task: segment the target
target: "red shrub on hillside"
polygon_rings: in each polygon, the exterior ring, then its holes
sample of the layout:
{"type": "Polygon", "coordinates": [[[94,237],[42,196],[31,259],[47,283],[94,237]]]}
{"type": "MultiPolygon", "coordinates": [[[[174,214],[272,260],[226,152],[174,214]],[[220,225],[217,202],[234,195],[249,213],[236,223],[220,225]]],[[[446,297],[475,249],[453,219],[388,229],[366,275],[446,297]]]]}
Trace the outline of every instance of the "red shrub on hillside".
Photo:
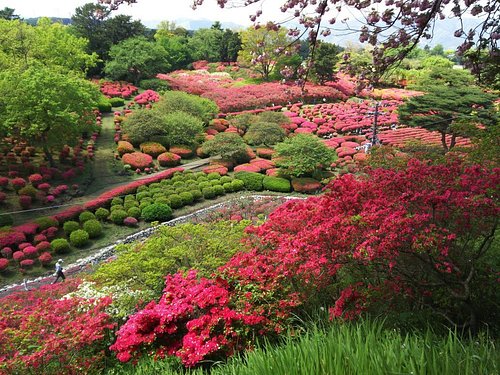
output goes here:
{"type": "Polygon", "coordinates": [[[143,170],[144,168],[148,167],[152,164],[153,160],[153,158],[149,155],[139,152],[134,152],[132,153],[128,153],[123,155],[122,160],[124,164],[128,164],[129,165],[134,169],[139,169],[143,170]]]}
{"type": "Polygon", "coordinates": [[[161,154],[160,154],[157,159],[161,167],[170,167],[178,165],[180,163],[181,157],[178,155],[171,152],[165,152],[161,154]]]}

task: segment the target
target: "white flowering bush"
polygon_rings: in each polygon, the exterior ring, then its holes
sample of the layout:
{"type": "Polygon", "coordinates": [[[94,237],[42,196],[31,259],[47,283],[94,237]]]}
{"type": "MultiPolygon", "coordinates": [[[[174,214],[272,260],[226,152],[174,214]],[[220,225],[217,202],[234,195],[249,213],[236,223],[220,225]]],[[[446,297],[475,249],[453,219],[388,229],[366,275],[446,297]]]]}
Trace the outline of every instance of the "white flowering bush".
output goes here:
{"type": "Polygon", "coordinates": [[[145,303],[155,297],[151,291],[143,290],[138,290],[130,288],[129,281],[133,283],[133,279],[128,281],[110,286],[99,287],[95,282],[86,281],[80,284],[76,291],[65,295],[62,299],[73,298],[75,297],[90,300],[97,301],[107,296],[112,297],[112,303],[104,310],[114,319],[124,319],[128,316],[144,306],[145,303]]]}

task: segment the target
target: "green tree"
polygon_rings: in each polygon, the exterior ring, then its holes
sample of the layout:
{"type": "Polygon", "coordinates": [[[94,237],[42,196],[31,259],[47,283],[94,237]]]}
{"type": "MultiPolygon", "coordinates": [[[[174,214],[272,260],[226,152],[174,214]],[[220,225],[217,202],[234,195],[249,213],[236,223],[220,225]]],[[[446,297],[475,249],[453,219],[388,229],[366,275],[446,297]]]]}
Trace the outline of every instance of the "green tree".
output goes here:
{"type": "Polygon", "coordinates": [[[225,132],[216,134],[214,138],[205,142],[202,146],[203,153],[213,156],[220,155],[222,160],[237,162],[248,161],[247,146],[241,137],[238,134],[225,132]]]}
{"type": "Polygon", "coordinates": [[[153,77],[158,73],[166,71],[170,68],[167,59],[167,53],[163,47],[156,43],[149,41],[144,37],[137,37],[125,40],[112,47],[110,51],[110,56],[111,60],[106,63],[104,70],[106,75],[115,80],[121,79],[125,79],[138,84],[141,79],[153,77]]]}
{"type": "Polygon", "coordinates": [[[4,7],[4,9],[0,10],[0,17],[1,19],[12,20],[16,20],[20,18],[18,14],[17,16],[14,12],[15,12],[15,9],[7,7],[4,7]]]}
{"type": "Polygon", "coordinates": [[[158,29],[154,36],[155,40],[164,48],[167,53],[167,59],[170,65],[171,70],[176,70],[184,68],[192,61],[188,44],[187,31],[186,34],[181,31],[186,29],[177,27],[174,22],[163,21],[158,25],[158,29]]]}
{"type": "Polygon", "coordinates": [[[218,28],[203,28],[195,31],[192,37],[188,41],[188,46],[191,52],[191,56],[194,61],[199,60],[206,60],[210,62],[216,62],[221,61],[221,57],[220,53],[224,32],[218,28]]]}
{"type": "Polygon", "coordinates": [[[26,140],[31,144],[42,147],[50,164],[54,165],[52,154],[52,148],[59,148],[66,144],[74,144],[82,132],[89,130],[89,116],[100,95],[99,91],[95,85],[73,73],[61,71],[38,63],[24,70],[10,70],[0,73],[0,123],[3,123],[8,133],[26,140]]]}
{"type": "Polygon", "coordinates": [[[342,50],[342,48],[334,44],[329,43],[325,42],[320,42],[316,48],[315,52],[313,68],[313,73],[317,79],[320,84],[322,84],[333,79],[336,72],[335,67],[337,63],[340,59],[339,55],[342,50]]]}
{"type": "Polygon", "coordinates": [[[329,149],[318,137],[310,134],[298,134],[293,137],[287,139],[282,143],[277,144],[275,148],[276,153],[272,156],[276,161],[276,165],[279,167],[281,172],[286,175],[295,177],[308,176],[312,175],[323,168],[328,168],[335,159],[336,155],[333,150],[329,149]]]}
{"type": "Polygon", "coordinates": [[[497,125],[498,118],[493,105],[496,96],[484,92],[478,87],[473,85],[461,74],[456,75],[456,79],[452,80],[455,71],[438,69],[429,75],[435,78],[431,86],[430,80],[425,80],[420,88],[425,90],[427,94],[411,98],[398,108],[399,122],[412,126],[425,128],[429,130],[438,131],[441,135],[441,142],[445,152],[455,146],[457,136],[473,134],[479,123],[486,126],[497,125]],[[451,135],[449,145],[446,140],[447,135],[451,135]]]}
{"type": "Polygon", "coordinates": [[[203,131],[203,123],[201,119],[185,112],[180,111],[176,111],[164,115],[164,119],[166,127],[165,130],[165,139],[168,143],[169,146],[180,145],[195,146],[197,142],[197,138],[203,131]]]}
{"type": "Polygon", "coordinates": [[[250,68],[261,74],[264,80],[268,80],[275,66],[282,57],[292,53],[292,40],[287,34],[288,32],[286,28],[272,29],[265,27],[261,27],[257,29],[251,27],[241,33],[241,38],[242,42],[241,49],[238,55],[238,61],[243,64],[252,67],[250,68]]]}
{"type": "Polygon", "coordinates": [[[166,126],[165,121],[161,115],[156,111],[145,109],[140,109],[134,111],[126,117],[122,124],[122,129],[129,137],[132,142],[137,145],[144,142],[151,141],[155,141],[160,137],[166,136],[166,126]]]}
{"type": "Polygon", "coordinates": [[[219,112],[217,105],[211,100],[180,91],[166,91],[161,97],[159,102],[155,104],[155,110],[163,115],[176,111],[182,111],[199,118],[206,124],[219,112]]]}
{"type": "Polygon", "coordinates": [[[245,135],[244,138],[249,144],[254,145],[263,145],[270,146],[282,141],[286,138],[286,134],[283,128],[279,125],[275,123],[271,122],[258,122],[250,126],[245,135]]]}

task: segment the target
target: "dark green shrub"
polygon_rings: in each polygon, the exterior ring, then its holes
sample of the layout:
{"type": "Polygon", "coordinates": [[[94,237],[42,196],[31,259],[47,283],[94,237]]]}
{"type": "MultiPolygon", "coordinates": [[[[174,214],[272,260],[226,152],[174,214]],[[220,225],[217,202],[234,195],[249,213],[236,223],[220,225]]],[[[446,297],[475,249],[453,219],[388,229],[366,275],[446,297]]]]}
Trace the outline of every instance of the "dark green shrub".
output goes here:
{"type": "Polygon", "coordinates": [[[100,100],[97,104],[97,109],[102,113],[108,113],[112,111],[112,106],[108,99],[103,97],[100,100]]]}
{"type": "Polygon", "coordinates": [[[167,133],[166,123],[163,117],[158,112],[147,109],[139,109],[134,111],[129,115],[125,119],[122,123],[122,131],[128,135],[131,142],[136,145],[149,141],[155,141],[160,136],[165,136],[167,133]]]}
{"type": "Polygon", "coordinates": [[[174,209],[182,207],[184,203],[182,198],[177,194],[171,194],[173,195],[169,195],[168,198],[170,201],[170,207],[174,209]]]}
{"type": "Polygon", "coordinates": [[[58,238],[60,239],[54,239],[51,243],[51,247],[54,253],[59,254],[65,254],[69,252],[70,250],[70,245],[66,239],[58,238]]]}
{"type": "Polygon", "coordinates": [[[216,185],[214,186],[213,187],[214,191],[216,195],[223,195],[225,194],[225,190],[223,186],[221,185],[216,185]]]}
{"type": "Polygon", "coordinates": [[[263,185],[264,189],[272,191],[281,192],[290,192],[291,190],[291,185],[289,180],[282,178],[269,176],[265,176],[263,180],[263,185]]]}
{"type": "Polygon", "coordinates": [[[167,82],[163,80],[156,78],[152,78],[150,79],[145,79],[140,81],[139,86],[141,89],[148,90],[153,90],[158,92],[162,91],[166,91],[169,90],[169,86],[167,82]]]}
{"type": "Polygon", "coordinates": [[[95,220],[96,218],[94,214],[92,212],[88,211],[83,211],[79,216],[79,220],[82,224],[87,221],[90,220],[95,220]]]}
{"type": "Polygon", "coordinates": [[[87,244],[87,243],[89,239],[89,233],[88,233],[84,230],[79,229],[71,233],[70,237],[70,241],[73,246],[77,247],[81,247],[87,244]]]}
{"type": "Polygon", "coordinates": [[[101,223],[97,220],[93,219],[95,220],[90,220],[86,221],[83,225],[83,230],[87,232],[90,238],[95,238],[99,237],[102,233],[102,227],[101,223]]]}
{"type": "Polygon", "coordinates": [[[150,189],[154,189],[159,188],[161,189],[162,185],[161,184],[156,182],[157,183],[151,183],[149,186],[150,189]]]}
{"type": "Polygon", "coordinates": [[[235,177],[240,180],[243,181],[244,185],[247,190],[255,191],[259,191],[263,190],[263,186],[262,183],[264,176],[264,175],[258,173],[241,171],[242,172],[237,172],[235,173],[235,177]]]}
{"type": "Polygon", "coordinates": [[[63,229],[66,235],[68,236],[74,231],[80,229],[80,225],[78,222],[74,221],[68,221],[63,224],[63,229]]]}
{"type": "Polygon", "coordinates": [[[212,186],[210,182],[208,181],[203,181],[199,183],[198,186],[201,189],[205,188],[210,187],[212,186]]]}
{"type": "Polygon", "coordinates": [[[95,215],[97,219],[103,221],[107,220],[108,217],[110,213],[109,210],[108,210],[104,208],[99,208],[95,211],[95,215]]]}
{"type": "Polygon", "coordinates": [[[31,185],[28,185],[18,190],[18,195],[26,195],[31,197],[34,199],[35,199],[38,191],[35,187],[31,185]]]}
{"type": "Polygon", "coordinates": [[[180,91],[167,91],[162,96],[159,102],[155,104],[155,110],[163,114],[171,113],[177,111],[181,111],[187,113],[200,119],[205,123],[208,123],[219,111],[217,105],[212,101],[201,97],[197,95],[193,95],[180,91]]]}
{"type": "Polygon", "coordinates": [[[113,97],[108,99],[109,102],[112,107],[117,107],[124,106],[125,104],[125,102],[123,98],[117,97],[113,97]]]}
{"type": "MultiPolygon", "coordinates": [[[[165,128],[164,139],[168,144],[169,146],[180,145],[185,145],[189,148],[196,145],[198,136],[203,133],[203,121],[189,113],[183,112],[177,109],[172,112],[169,112],[162,117],[165,123],[165,128]]],[[[170,151],[173,153],[178,153],[173,150],[170,151]]]]}
{"type": "Polygon", "coordinates": [[[116,206],[111,206],[110,209],[111,212],[113,212],[117,210],[124,210],[124,209],[123,205],[114,205],[116,206]]]}
{"type": "Polygon", "coordinates": [[[13,223],[14,222],[13,219],[12,215],[11,215],[3,214],[5,215],[0,215],[0,228],[6,226],[11,226],[13,223]]]}
{"type": "Polygon", "coordinates": [[[123,221],[128,215],[126,211],[122,209],[118,209],[113,211],[112,210],[110,217],[111,221],[116,224],[119,225],[123,224],[123,221]]]}
{"type": "Polygon", "coordinates": [[[138,201],[142,201],[144,198],[151,197],[151,196],[150,192],[146,191],[141,191],[143,192],[140,192],[136,194],[136,198],[138,201]]]}
{"type": "Polygon", "coordinates": [[[124,210],[128,211],[129,209],[133,207],[137,207],[139,206],[139,202],[130,200],[128,201],[126,201],[123,206],[124,206],[124,210]]]}
{"type": "Polygon", "coordinates": [[[202,193],[205,199],[211,199],[216,197],[216,193],[213,187],[207,187],[202,189],[202,193]]]}
{"type": "Polygon", "coordinates": [[[188,205],[193,203],[194,201],[194,199],[193,195],[189,192],[183,192],[179,194],[179,195],[182,200],[184,205],[188,205]]]}
{"type": "Polygon", "coordinates": [[[211,186],[222,185],[221,181],[219,180],[210,180],[210,184],[211,186]]]}
{"type": "Polygon", "coordinates": [[[111,202],[111,206],[120,205],[124,204],[123,203],[123,199],[119,197],[114,197],[116,198],[113,198],[111,202]]]}
{"type": "Polygon", "coordinates": [[[222,176],[220,179],[221,184],[223,185],[223,184],[232,182],[234,180],[231,177],[227,176],[222,176]]]}
{"type": "Polygon", "coordinates": [[[39,231],[41,231],[46,229],[50,227],[59,227],[59,223],[58,220],[52,217],[41,217],[36,219],[35,220],[35,224],[36,222],[39,226],[39,231]]]}
{"type": "Polygon", "coordinates": [[[132,207],[127,210],[128,216],[133,217],[137,219],[139,219],[141,215],[141,209],[138,207],[132,207]]]}
{"type": "Polygon", "coordinates": [[[185,185],[184,181],[176,181],[173,183],[173,187],[175,188],[184,187],[185,185]]]}
{"type": "Polygon", "coordinates": [[[161,222],[170,219],[172,216],[172,208],[165,204],[155,203],[148,206],[142,210],[142,216],[146,222],[159,221],[161,222]]]}
{"type": "Polygon", "coordinates": [[[148,201],[150,200],[146,201],[142,201],[139,206],[139,208],[141,211],[141,213],[143,209],[148,206],[152,204],[152,201],[148,201]]]}
{"type": "Polygon", "coordinates": [[[196,189],[194,189],[190,191],[190,192],[193,197],[194,201],[197,201],[203,198],[203,194],[200,190],[196,189]]]}
{"type": "Polygon", "coordinates": [[[164,196],[162,197],[161,197],[157,199],[155,199],[155,203],[160,203],[165,204],[171,206],[171,202],[168,197],[164,196]]]}
{"type": "Polygon", "coordinates": [[[208,181],[208,179],[205,174],[202,176],[197,177],[197,182],[199,183],[208,181]]]}
{"type": "Polygon", "coordinates": [[[283,128],[279,125],[275,123],[267,122],[260,122],[250,125],[250,126],[245,135],[244,138],[247,143],[251,145],[265,145],[269,146],[281,142],[286,138],[286,134],[283,128]]]}
{"type": "Polygon", "coordinates": [[[210,172],[212,173],[207,174],[207,179],[210,180],[219,180],[221,177],[219,173],[215,172],[210,172]]]}
{"type": "Polygon", "coordinates": [[[232,181],[231,184],[234,192],[242,190],[244,187],[245,186],[243,181],[238,179],[236,179],[232,181]]]}
{"type": "Polygon", "coordinates": [[[222,185],[224,189],[224,190],[226,193],[230,193],[234,191],[233,186],[231,182],[227,182],[222,185]]]}

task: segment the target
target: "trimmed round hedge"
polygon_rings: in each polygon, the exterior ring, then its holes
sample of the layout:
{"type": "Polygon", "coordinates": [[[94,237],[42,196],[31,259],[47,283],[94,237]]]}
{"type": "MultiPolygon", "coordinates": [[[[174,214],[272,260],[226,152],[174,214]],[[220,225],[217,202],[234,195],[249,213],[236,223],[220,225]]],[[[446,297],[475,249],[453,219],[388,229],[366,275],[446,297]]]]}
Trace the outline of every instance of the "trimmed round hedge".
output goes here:
{"type": "Polygon", "coordinates": [[[79,229],[71,233],[70,238],[70,242],[73,246],[77,247],[81,247],[88,243],[89,237],[89,233],[88,233],[84,230],[79,229]]]}
{"type": "Polygon", "coordinates": [[[92,212],[88,211],[83,211],[79,216],[79,220],[82,224],[86,222],[87,221],[91,220],[95,220],[96,218],[94,214],[92,212]]]}
{"type": "Polygon", "coordinates": [[[74,221],[68,221],[63,224],[63,229],[66,235],[69,236],[72,232],[77,230],[80,229],[80,225],[78,222],[74,221]]]}
{"type": "Polygon", "coordinates": [[[65,239],[55,239],[50,243],[52,249],[54,253],[59,254],[65,254],[69,252],[70,250],[70,246],[69,242],[65,239]]]}
{"type": "Polygon", "coordinates": [[[101,224],[98,220],[94,219],[93,220],[89,220],[84,223],[83,226],[83,230],[87,232],[89,236],[89,238],[95,238],[99,237],[102,233],[102,226],[101,224]]]}
{"type": "Polygon", "coordinates": [[[95,215],[97,219],[103,221],[107,220],[108,217],[110,213],[109,210],[108,210],[104,208],[99,208],[95,211],[95,215]]]}
{"type": "Polygon", "coordinates": [[[118,225],[121,225],[126,217],[128,217],[128,213],[125,210],[121,209],[117,209],[113,211],[112,211],[110,216],[110,220],[114,223],[118,225]]]}
{"type": "Polygon", "coordinates": [[[289,180],[282,178],[269,176],[265,176],[263,180],[263,185],[264,189],[272,191],[281,192],[290,192],[291,190],[291,184],[289,180]]]}
{"type": "Polygon", "coordinates": [[[244,182],[244,186],[247,190],[258,191],[262,191],[263,189],[263,183],[264,175],[260,174],[261,173],[250,172],[240,171],[242,172],[237,172],[235,173],[235,177],[240,180],[244,182]]]}
{"type": "Polygon", "coordinates": [[[172,208],[166,204],[158,203],[154,203],[142,209],[142,215],[143,219],[147,222],[158,221],[166,221],[172,217],[172,208]]]}

